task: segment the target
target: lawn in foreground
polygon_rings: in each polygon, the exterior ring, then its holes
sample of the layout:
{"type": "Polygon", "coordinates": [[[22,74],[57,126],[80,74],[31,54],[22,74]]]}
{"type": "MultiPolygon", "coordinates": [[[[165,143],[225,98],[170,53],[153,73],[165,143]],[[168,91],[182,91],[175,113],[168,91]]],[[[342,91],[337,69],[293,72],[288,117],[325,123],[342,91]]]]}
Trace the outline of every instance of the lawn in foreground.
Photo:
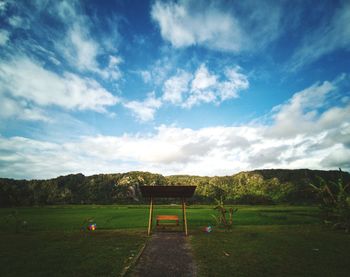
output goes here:
{"type": "Polygon", "coordinates": [[[298,276],[345,276],[350,276],[350,265],[349,261],[350,245],[350,235],[340,231],[335,231],[317,224],[309,225],[266,225],[236,226],[230,231],[221,231],[216,229],[210,234],[197,232],[191,236],[191,242],[199,268],[199,276],[298,276]]]}
{"type": "Polygon", "coordinates": [[[23,232],[15,234],[3,233],[0,234],[0,243],[1,247],[0,256],[0,276],[118,276],[129,263],[137,253],[145,239],[145,235],[135,232],[111,231],[100,231],[88,233],[70,231],[66,232],[58,231],[37,231],[35,232],[23,232]]]}
{"type": "MultiPolygon", "coordinates": [[[[119,274],[145,242],[148,217],[148,205],[111,205],[107,206],[91,205],[34,207],[12,209],[0,209],[0,264],[0,276],[83,276],[114,276],[119,274]],[[92,218],[97,224],[97,232],[87,232],[83,227],[87,220],[92,218]],[[16,220],[11,214],[16,209],[19,222],[27,221],[26,227],[15,234],[16,220]]],[[[234,214],[234,229],[229,232],[221,232],[214,228],[214,233],[206,234],[201,231],[203,227],[213,223],[214,211],[211,206],[195,205],[188,208],[189,229],[191,236],[191,241],[200,269],[200,276],[227,276],[233,274],[240,276],[312,276],[328,276],[321,273],[335,272],[341,276],[345,272],[350,272],[345,260],[350,249],[349,236],[341,232],[335,232],[321,227],[316,207],[274,206],[239,206],[239,211],[234,214]],[[329,271],[323,268],[329,263],[329,271]]],[[[181,216],[181,209],[179,205],[164,206],[156,205],[155,214],[177,214],[181,216]]]]}

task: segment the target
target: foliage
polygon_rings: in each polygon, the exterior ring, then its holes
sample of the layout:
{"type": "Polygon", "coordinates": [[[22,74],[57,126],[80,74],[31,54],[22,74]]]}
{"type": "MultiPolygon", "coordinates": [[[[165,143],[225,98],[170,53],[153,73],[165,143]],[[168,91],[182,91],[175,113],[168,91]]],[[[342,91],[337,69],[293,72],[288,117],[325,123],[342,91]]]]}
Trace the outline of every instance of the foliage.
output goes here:
{"type": "Polygon", "coordinates": [[[321,214],[325,222],[333,223],[332,224],[334,228],[343,228],[348,232],[350,229],[350,184],[345,184],[341,174],[342,172],[340,168],[340,176],[337,182],[327,182],[320,177],[318,186],[310,184],[317,194],[319,199],[321,202],[320,206],[321,214]]]}
{"type": "Polygon", "coordinates": [[[216,199],[216,205],[213,210],[217,210],[218,214],[219,215],[213,215],[214,218],[218,226],[221,226],[227,229],[229,229],[232,227],[233,223],[233,213],[237,212],[238,210],[239,209],[230,207],[232,208],[227,209],[224,204],[223,198],[221,197],[220,199],[216,199]],[[228,219],[227,217],[228,214],[228,219]]]}
{"type": "MultiPolygon", "coordinates": [[[[49,205],[58,204],[84,204],[141,203],[145,203],[140,194],[139,186],[148,185],[197,185],[195,196],[189,201],[196,203],[211,203],[224,196],[227,203],[238,204],[268,204],[289,203],[296,204],[315,203],[316,199],[315,194],[309,184],[317,182],[317,175],[329,182],[336,182],[339,176],[338,171],[322,171],[302,169],[294,170],[273,169],[271,170],[258,170],[247,172],[243,172],[230,176],[215,177],[182,175],[164,176],[147,172],[134,171],[125,173],[111,174],[100,174],[89,176],[81,174],[73,174],[46,180],[19,180],[0,178],[0,206],[4,207],[13,206],[49,205]]],[[[350,173],[342,172],[343,181],[350,182],[350,173]]]]}

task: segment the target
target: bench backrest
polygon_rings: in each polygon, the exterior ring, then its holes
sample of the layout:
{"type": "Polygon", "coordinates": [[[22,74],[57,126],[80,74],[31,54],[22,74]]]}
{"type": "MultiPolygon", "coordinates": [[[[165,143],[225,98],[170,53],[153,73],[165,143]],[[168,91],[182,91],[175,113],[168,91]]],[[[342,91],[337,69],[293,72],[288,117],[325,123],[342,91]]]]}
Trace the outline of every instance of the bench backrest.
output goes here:
{"type": "Polygon", "coordinates": [[[155,218],[158,220],[179,220],[179,217],[176,215],[159,215],[155,218]]]}

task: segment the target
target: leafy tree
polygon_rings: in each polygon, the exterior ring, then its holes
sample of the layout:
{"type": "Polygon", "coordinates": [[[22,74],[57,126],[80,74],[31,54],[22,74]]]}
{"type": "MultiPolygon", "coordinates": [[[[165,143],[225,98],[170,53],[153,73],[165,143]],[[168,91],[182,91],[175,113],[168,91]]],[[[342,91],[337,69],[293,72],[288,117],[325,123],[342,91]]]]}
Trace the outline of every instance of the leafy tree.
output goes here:
{"type": "MultiPolygon", "coordinates": [[[[136,171],[114,174],[100,174],[89,176],[81,174],[72,174],[46,180],[19,180],[0,178],[0,206],[42,205],[55,204],[75,204],[94,203],[103,204],[119,202],[132,202],[137,198],[141,200],[139,186],[146,185],[192,185],[197,186],[194,197],[190,201],[208,203],[225,196],[226,202],[248,204],[293,203],[316,203],[316,195],[309,183],[317,183],[317,175],[329,184],[338,180],[339,176],[339,171],[322,171],[302,169],[298,170],[271,169],[269,170],[258,170],[247,172],[243,172],[230,176],[215,177],[182,175],[164,176],[147,172],[136,171]]],[[[350,183],[350,174],[346,172],[341,172],[341,177],[345,183],[350,183]]]]}

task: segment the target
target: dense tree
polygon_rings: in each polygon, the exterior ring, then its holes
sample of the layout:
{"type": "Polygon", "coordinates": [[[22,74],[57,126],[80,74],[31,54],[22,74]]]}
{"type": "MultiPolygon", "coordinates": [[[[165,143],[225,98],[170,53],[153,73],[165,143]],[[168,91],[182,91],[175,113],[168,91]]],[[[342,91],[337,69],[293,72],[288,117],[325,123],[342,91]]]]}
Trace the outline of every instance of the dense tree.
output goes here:
{"type": "Polygon", "coordinates": [[[146,185],[193,185],[197,186],[192,202],[211,202],[223,196],[227,202],[253,204],[286,203],[315,203],[316,197],[309,184],[314,183],[320,178],[330,182],[336,182],[341,174],[344,181],[350,182],[350,174],[346,172],[309,170],[305,169],[295,170],[272,169],[270,170],[256,170],[248,172],[243,172],[230,176],[215,177],[182,175],[164,176],[147,172],[132,171],[127,173],[111,174],[102,174],[87,176],[80,174],[72,174],[47,180],[17,180],[0,178],[0,206],[67,204],[102,204],[134,202],[141,203],[146,200],[141,198],[139,187],[146,185]]]}

